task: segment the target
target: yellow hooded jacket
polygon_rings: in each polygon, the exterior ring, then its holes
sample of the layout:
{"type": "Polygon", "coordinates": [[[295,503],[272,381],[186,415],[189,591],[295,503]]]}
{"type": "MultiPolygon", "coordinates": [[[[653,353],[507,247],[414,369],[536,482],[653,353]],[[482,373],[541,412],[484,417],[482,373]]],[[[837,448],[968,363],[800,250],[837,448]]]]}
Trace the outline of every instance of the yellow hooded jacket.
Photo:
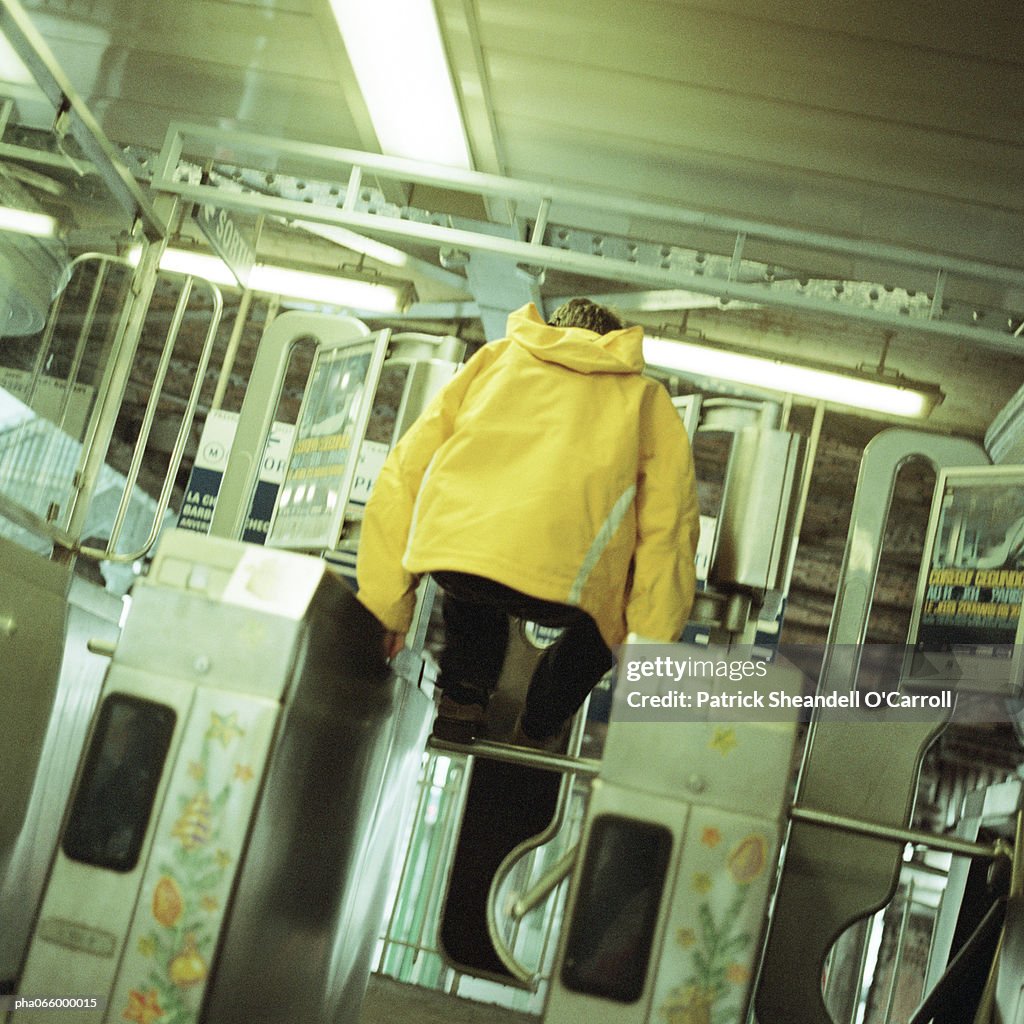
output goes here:
{"type": "Polygon", "coordinates": [[[540,599],[581,607],[594,618],[608,646],[623,642],[629,631],[663,643],[677,640],[693,602],[699,517],[689,441],[667,393],[659,383],[643,376],[642,327],[633,327],[601,335],[584,329],[548,327],[531,303],[509,316],[507,338],[484,345],[437,396],[389,454],[365,510],[357,568],[360,600],[391,630],[404,633],[410,625],[418,576],[433,571],[458,571],[488,578],[540,599]]]}

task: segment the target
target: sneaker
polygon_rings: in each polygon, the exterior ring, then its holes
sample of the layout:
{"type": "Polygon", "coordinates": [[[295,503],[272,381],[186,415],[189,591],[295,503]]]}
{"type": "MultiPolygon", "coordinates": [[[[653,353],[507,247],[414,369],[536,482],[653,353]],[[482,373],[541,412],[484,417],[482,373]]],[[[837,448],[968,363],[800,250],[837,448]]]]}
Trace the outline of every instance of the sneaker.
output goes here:
{"type": "Polygon", "coordinates": [[[551,753],[562,754],[566,752],[569,731],[570,721],[564,722],[555,733],[547,737],[535,738],[528,735],[524,730],[522,724],[522,714],[517,719],[512,735],[509,741],[512,745],[535,749],[551,753]]]}
{"type": "Polygon", "coordinates": [[[458,743],[472,743],[483,731],[485,720],[485,710],[482,704],[474,702],[468,703],[459,703],[446,694],[442,694],[433,728],[432,736],[443,741],[458,743]]]}

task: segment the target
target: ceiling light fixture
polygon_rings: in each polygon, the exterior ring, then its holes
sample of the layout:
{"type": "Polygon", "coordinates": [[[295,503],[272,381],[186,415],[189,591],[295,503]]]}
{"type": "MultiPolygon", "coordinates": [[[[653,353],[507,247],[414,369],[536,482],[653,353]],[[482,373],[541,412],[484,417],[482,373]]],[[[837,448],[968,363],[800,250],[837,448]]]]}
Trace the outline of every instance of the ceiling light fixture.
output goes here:
{"type": "Polygon", "coordinates": [[[41,213],[22,210],[10,207],[0,206],[0,229],[22,234],[38,237],[54,237],[57,232],[57,222],[54,217],[41,213]]]}
{"type": "Polygon", "coordinates": [[[473,169],[466,134],[433,3],[428,0],[331,0],[331,6],[383,153],[462,169],[473,169]]]}
{"type": "Polygon", "coordinates": [[[399,290],[391,286],[371,282],[258,264],[252,268],[249,281],[250,289],[309,302],[377,312],[397,312],[401,306],[399,290]]]}
{"type": "Polygon", "coordinates": [[[360,234],[344,227],[301,220],[295,220],[291,225],[364,255],[378,262],[401,269],[409,265],[409,254],[395,247],[360,234]]]}
{"type": "Polygon", "coordinates": [[[657,337],[647,337],[644,341],[644,358],[649,365],[675,371],[683,375],[734,382],[763,390],[776,391],[858,409],[912,418],[924,418],[943,397],[938,389],[930,386],[818,369],[772,359],[657,337]]]}
{"type": "Polygon", "coordinates": [[[6,36],[0,33],[0,80],[6,83],[21,86],[29,86],[36,87],[35,78],[11,45],[6,36]]]}
{"type": "MultiPolygon", "coordinates": [[[[402,307],[402,291],[395,286],[256,263],[249,274],[248,289],[304,302],[381,313],[395,313],[402,307]]],[[[235,277],[220,258],[211,254],[168,248],[159,262],[161,270],[200,277],[224,287],[238,287],[235,277]]],[[[134,248],[128,257],[136,265],[141,252],[134,248]]]]}

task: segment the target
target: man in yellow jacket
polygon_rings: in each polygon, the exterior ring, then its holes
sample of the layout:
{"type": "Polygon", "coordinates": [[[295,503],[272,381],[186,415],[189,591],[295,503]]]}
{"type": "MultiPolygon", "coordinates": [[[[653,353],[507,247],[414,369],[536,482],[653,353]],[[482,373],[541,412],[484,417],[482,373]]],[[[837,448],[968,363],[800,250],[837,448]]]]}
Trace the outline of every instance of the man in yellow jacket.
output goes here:
{"type": "Polygon", "coordinates": [[[434,735],[462,741],[472,740],[481,726],[487,701],[500,673],[508,637],[508,614],[565,630],[544,654],[531,681],[519,725],[522,739],[542,745],[558,734],[613,662],[611,650],[631,633],[659,642],[677,641],[693,604],[699,516],[689,441],[666,390],[643,373],[642,327],[624,328],[612,312],[585,299],[572,299],[545,323],[532,303],[509,316],[507,338],[484,345],[437,396],[389,454],[365,510],[357,569],[360,600],[385,624],[397,652],[410,625],[418,579],[429,572],[441,586],[445,635],[438,684],[443,692],[434,735]]]}

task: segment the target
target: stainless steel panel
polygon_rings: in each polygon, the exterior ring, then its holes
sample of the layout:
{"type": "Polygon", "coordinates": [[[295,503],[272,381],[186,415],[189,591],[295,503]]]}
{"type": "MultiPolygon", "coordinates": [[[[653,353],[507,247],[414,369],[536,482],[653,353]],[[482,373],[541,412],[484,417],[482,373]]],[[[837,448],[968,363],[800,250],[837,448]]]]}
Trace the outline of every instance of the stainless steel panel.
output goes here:
{"type": "MultiPolygon", "coordinates": [[[[662,719],[646,721],[619,721],[613,712],[602,759],[601,778],[606,783],[671,797],[677,800],[714,806],[743,814],[766,813],[768,808],[778,807],[790,775],[797,711],[793,711],[788,722],[779,711],[775,721],[731,721],[714,718],[715,712],[708,713],[705,721],[697,721],[693,712],[680,712],[676,721],[668,710],[662,719]],[[739,752],[726,760],[733,748],[739,752]]],[[[764,694],[777,691],[793,695],[799,693],[803,675],[794,669],[771,666],[767,675],[751,687],[764,694]]],[[[735,684],[712,679],[707,685],[708,691],[735,692],[735,684]]],[[[680,651],[692,651],[701,649],[679,646],[680,651]]]]}
{"type": "MultiPolygon", "coordinates": [[[[659,825],[672,833],[674,848],[659,905],[642,992],[633,1000],[594,992],[600,983],[579,984],[564,968],[569,963],[571,940],[562,936],[544,1018],[551,1024],[577,1021],[652,1024],[656,1021],[745,1021],[764,930],[788,794],[797,728],[795,710],[787,721],[773,721],[673,720],[671,711],[659,720],[623,720],[613,710],[599,779],[594,784],[581,844],[584,851],[600,816],[608,814],[630,821],[659,825]],[[730,984],[716,987],[713,978],[731,971],[730,984]]],[[[639,892],[630,911],[613,924],[618,946],[601,962],[609,972],[618,973],[625,958],[635,958],[642,947],[635,910],[642,902],[639,892]]],[[[600,897],[584,898],[586,868],[578,863],[571,884],[567,917],[570,937],[580,915],[606,917],[600,897]]],[[[801,673],[774,665],[758,689],[799,693],[801,673]]],[[[624,881],[642,873],[639,868],[620,875],[624,881]]]]}
{"type": "MultiPolygon", "coordinates": [[[[135,911],[140,899],[140,886],[146,871],[148,856],[158,830],[159,817],[183,731],[176,729],[145,828],[137,862],[127,871],[109,870],[67,856],[62,848],[58,847],[18,986],[19,994],[32,995],[40,993],[95,997],[105,1001],[110,997],[135,911]]],[[[195,688],[160,675],[131,668],[119,668],[115,660],[105,681],[104,698],[117,692],[173,709],[180,722],[186,721],[195,688]]],[[[36,1024],[58,1024],[65,1009],[14,1011],[10,1019],[18,1024],[31,1020],[36,1024]]],[[[80,1024],[99,1024],[108,1016],[101,1009],[77,1011],[80,1024]]],[[[132,761],[120,761],[111,768],[131,770],[132,761]]],[[[118,820],[107,815],[104,823],[116,828],[118,820]]],[[[115,1009],[112,1019],[116,1019],[122,1008],[115,1009]]],[[[92,820],[100,821],[101,814],[93,814],[92,820]]]]}
{"type": "Polygon", "coordinates": [[[723,494],[717,547],[710,576],[717,585],[739,585],[761,590],[775,588],[777,583],[799,445],[799,438],[787,432],[750,426],[736,432],[723,494]]]}
{"type": "Polygon", "coordinates": [[[0,671],[3,684],[3,712],[0,716],[0,777],[3,781],[3,798],[0,802],[0,879],[4,878],[15,841],[23,826],[57,689],[65,636],[70,569],[24,549],[7,539],[0,537],[0,671]]]}
{"type": "Polygon", "coordinates": [[[71,584],[66,644],[57,692],[22,830],[13,849],[8,871],[0,886],[0,979],[15,979],[23,957],[57,840],[62,818],[109,660],[87,650],[89,640],[116,641],[122,601],[99,587],[76,576],[71,584]]]}
{"type": "Polygon", "coordinates": [[[384,910],[384,897],[402,805],[412,788],[429,718],[430,702],[411,683],[388,672],[374,639],[381,629],[340,582],[321,590],[299,659],[303,667],[284,715],[212,984],[201,1019],[212,1024],[277,1024],[281,1021],[325,1022],[357,1021],[373,947],[384,910]]]}
{"type": "Polygon", "coordinates": [[[586,851],[596,817],[610,815],[635,821],[661,824],[671,835],[673,844],[664,889],[658,899],[658,913],[651,940],[651,961],[640,998],[630,1004],[573,991],[563,983],[561,971],[565,961],[568,927],[583,908],[579,904],[580,861],[575,870],[566,907],[565,920],[545,1009],[544,1020],[552,1024],[586,1021],[590,1024],[648,1024],[654,1011],[652,1003],[657,980],[657,962],[664,937],[672,901],[672,894],[692,809],[687,804],[655,794],[605,784],[599,780],[594,783],[580,844],[580,851],[586,851]]]}

